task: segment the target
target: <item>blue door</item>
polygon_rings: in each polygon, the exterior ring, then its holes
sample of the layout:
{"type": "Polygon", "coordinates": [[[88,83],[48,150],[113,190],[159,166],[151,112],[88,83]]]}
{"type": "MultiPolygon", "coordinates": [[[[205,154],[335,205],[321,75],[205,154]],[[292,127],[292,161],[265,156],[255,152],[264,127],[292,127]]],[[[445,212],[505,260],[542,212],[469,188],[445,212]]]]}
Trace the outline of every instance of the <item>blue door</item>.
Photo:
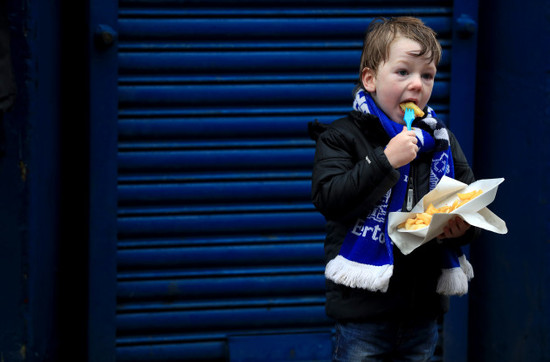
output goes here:
{"type": "MultiPolygon", "coordinates": [[[[431,105],[461,139],[471,139],[474,97],[476,4],[431,1],[419,8],[417,2],[337,1],[284,1],[258,2],[121,0],[117,6],[111,1],[97,0],[90,3],[91,105],[90,289],[89,348],[91,361],[159,361],[330,360],[332,349],[332,322],[324,314],[324,220],[310,203],[310,180],[314,146],[307,134],[307,123],[314,120],[327,123],[349,112],[365,28],[375,16],[417,15],[438,32],[445,51],[431,105]]],[[[463,348],[465,328],[458,323],[467,311],[458,304],[457,317],[449,316],[453,344],[444,344],[439,354],[463,348]]],[[[471,156],[472,143],[463,142],[467,155],[471,156]]],[[[455,360],[461,360],[461,354],[453,353],[455,360]]]]}

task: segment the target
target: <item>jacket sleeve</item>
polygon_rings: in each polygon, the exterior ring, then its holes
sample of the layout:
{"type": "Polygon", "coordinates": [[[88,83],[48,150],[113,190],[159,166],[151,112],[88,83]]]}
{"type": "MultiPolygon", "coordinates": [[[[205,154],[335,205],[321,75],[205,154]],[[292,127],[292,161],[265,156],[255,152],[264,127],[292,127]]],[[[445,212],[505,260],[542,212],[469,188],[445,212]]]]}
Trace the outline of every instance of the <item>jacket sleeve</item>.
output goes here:
{"type": "Polygon", "coordinates": [[[312,178],[312,200],[317,209],[328,219],[346,223],[353,222],[360,216],[365,216],[375,204],[399,179],[399,172],[393,168],[387,159],[381,146],[376,148],[366,147],[366,154],[358,155],[356,140],[351,135],[341,132],[335,128],[330,128],[318,136],[312,178]]]}
{"type": "MultiPolygon", "coordinates": [[[[469,184],[475,181],[474,174],[458,141],[452,132],[449,132],[455,172],[455,179],[464,183],[469,184]]],[[[446,239],[446,242],[455,246],[462,246],[470,243],[476,239],[479,236],[480,232],[479,228],[475,227],[471,227],[462,237],[451,239],[446,239]]]]}
{"type": "Polygon", "coordinates": [[[450,136],[451,148],[452,153],[455,172],[455,179],[467,184],[469,184],[475,181],[475,178],[473,172],[459,143],[455,136],[449,131],[450,136]]]}

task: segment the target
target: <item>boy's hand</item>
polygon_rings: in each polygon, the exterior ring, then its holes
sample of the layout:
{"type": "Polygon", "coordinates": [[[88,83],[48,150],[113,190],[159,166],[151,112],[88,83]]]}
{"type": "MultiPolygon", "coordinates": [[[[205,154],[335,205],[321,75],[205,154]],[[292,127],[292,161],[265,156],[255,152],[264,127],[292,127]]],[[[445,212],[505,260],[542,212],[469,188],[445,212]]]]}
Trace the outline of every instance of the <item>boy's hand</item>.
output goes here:
{"type": "Polygon", "coordinates": [[[391,139],[384,151],[388,160],[393,167],[397,169],[398,168],[409,163],[415,159],[419,149],[417,145],[418,140],[414,131],[408,131],[406,126],[404,126],[403,131],[391,139]]]}
{"type": "Polygon", "coordinates": [[[459,217],[457,217],[450,220],[448,224],[444,229],[442,233],[436,238],[440,240],[448,238],[456,238],[464,235],[471,225],[459,217]]]}

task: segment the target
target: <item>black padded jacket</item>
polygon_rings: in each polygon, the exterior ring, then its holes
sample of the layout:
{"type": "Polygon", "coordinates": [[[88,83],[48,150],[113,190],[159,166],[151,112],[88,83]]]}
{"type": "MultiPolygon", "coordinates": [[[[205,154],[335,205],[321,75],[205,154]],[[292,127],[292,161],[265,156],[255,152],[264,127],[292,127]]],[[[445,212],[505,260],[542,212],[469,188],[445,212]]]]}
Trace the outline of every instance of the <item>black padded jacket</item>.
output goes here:
{"type": "MultiPolygon", "coordinates": [[[[399,171],[391,166],[383,151],[390,139],[375,116],[353,111],[349,115],[330,124],[310,123],[309,127],[310,137],[316,141],[316,147],[312,180],[312,200],[315,206],[326,218],[325,263],[338,255],[342,243],[348,231],[355,223],[358,218],[365,218],[376,203],[399,180],[399,171]]],[[[406,256],[402,255],[398,248],[394,247],[394,270],[387,293],[375,292],[338,285],[327,279],[326,310],[328,316],[340,322],[354,322],[409,318],[437,318],[448,310],[449,299],[436,293],[437,281],[441,272],[438,261],[440,244],[433,239],[406,256]]],[[[429,178],[432,153],[419,154],[411,164],[410,179],[414,184],[414,196],[413,205],[429,191],[429,178]]],[[[449,131],[456,179],[468,184],[474,181],[474,175],[454,135],[449,131]]],[[[455,245],[464,245],[472,241],[478,234],[478,230],[472,227],[462,238],[444,240],[455,245]]]]}

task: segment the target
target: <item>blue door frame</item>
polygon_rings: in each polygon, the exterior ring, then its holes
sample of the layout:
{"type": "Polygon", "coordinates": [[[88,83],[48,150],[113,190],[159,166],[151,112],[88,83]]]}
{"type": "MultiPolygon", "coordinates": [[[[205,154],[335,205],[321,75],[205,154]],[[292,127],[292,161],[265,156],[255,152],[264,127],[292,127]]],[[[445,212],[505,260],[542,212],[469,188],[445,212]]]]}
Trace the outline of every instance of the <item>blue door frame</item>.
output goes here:
{"type": "MultiPolygon", "coordinates": [[[[474,139],[474,123],[477,53],[478,0],[470,0],[460,1],[456,0],[454,4],[453,27],[453,46],[451,68],[451,80],[450,115],[449,123],[452,130],[460,141],[463,150],[471,166],[473,161],[474,139]]],[[[468,296],[451,298],[450,310],[445,316],[443,335],[444,361],[449,362],[464,362],[468,360],[468,296]]],[[[469,256],[469,249],[465,248],[465,254],[469,256]]]]}
{"type": "Polygon", "coordinates": [[[89,227],[89,296],[88,347],[89,361],[106,362],[115,361],[115,317],[116,295],[117,181],[117,121],[118,105],[117,82],[117,33],[118,2],[107,0],[89,1],[89,31],[88,36],[90,60],[89,78],[90,96],[90,119],[89,142],[90,146],[89,227]]]}

